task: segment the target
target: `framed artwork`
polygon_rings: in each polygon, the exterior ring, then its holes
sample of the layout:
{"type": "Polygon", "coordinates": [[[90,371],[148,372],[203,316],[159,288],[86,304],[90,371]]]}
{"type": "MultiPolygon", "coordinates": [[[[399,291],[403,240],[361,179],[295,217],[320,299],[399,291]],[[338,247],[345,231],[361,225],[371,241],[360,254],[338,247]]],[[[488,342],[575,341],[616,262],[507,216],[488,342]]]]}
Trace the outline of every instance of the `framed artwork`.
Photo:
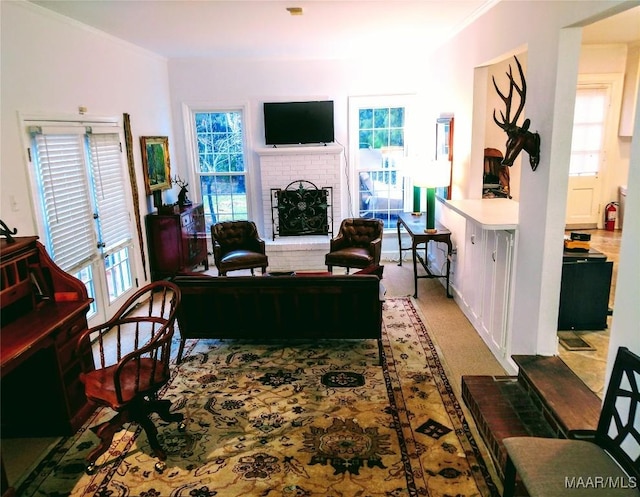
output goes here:
{"type": "Polygon", "coordinates": [[[170,172],[170,163],[168,143],[168,137],[152,136],[147,137],[140,137],[145,183],[146,194],[150,195],[157,191],[168,189],[171,187],[170,172]]]}
{"type": "MultiPolygon", "coordinates": [[[[448,160],[451,164],[451,170],[453,170],[453,147],[454,125],[454,117],[443,117],[436,120],[436,149],[435,160],[448,160]]],[[[443,199],[451,199],[451,187],[452,179],[450,176],[449,186],[436,188],[436,196],[443,199]]]]}

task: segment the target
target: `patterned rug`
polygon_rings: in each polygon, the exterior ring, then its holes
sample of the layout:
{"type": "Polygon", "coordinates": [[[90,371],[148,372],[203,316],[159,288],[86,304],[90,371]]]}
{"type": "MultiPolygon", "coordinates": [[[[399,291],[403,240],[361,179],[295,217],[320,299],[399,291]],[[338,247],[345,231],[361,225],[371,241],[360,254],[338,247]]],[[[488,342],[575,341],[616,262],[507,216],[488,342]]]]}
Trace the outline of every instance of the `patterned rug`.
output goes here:
{"type": "MultiPolygon", "coordinates": [[[[384,364],[381,368],[375,340],[269,342],[193,340],[181,365],[174,367],[171,381],[161,394],[185,415],[187,430],[179,433],[176,423],[164,425],[157,420],[160,442],[168,451],[167,469],[162,474],[156,473],[145,434],[135,424],[117,435],[109,451],[98,460],[98,472],[90,477],[84,473],[84,456],[94,447],[98,439],[88,428],[60,441],[18,487],[19,496],[174,497],[212,497],[265,496],[273,497],[474,496],[493,497],[498,495],[446,376],[434,346],[409,297],[385,301],[383,335],[384,364]]],[[[109,418],[113,412],[102,408],[88,421],[87,427],[109,418]]]]}

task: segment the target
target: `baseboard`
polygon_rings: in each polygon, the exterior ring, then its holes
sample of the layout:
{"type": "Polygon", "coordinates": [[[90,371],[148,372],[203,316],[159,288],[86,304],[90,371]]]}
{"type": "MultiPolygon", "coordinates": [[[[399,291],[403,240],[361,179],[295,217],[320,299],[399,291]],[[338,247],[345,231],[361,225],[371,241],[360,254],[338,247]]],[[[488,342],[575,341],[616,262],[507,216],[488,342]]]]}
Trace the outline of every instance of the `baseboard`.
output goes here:
{"type": "Polygon", "coordinates": [[[570,230],[594,229],[597,229],[597,224],[595,223],[578,223],[576,224],[566,224],[565,227],[565,231],[570,230]]]}

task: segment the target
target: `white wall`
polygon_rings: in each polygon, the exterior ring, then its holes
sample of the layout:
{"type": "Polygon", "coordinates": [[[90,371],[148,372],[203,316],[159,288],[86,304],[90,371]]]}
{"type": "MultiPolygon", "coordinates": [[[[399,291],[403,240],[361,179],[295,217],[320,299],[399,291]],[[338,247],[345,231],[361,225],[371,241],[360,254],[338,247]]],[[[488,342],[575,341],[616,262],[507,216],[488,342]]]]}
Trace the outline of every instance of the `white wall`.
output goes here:
{"type": "MultiPolygon", "coordinates": [[[[580,51],[581,29],[571,26],[585,21],[593,22],[618,11],[624,2],[582,1],[569,2],[551,1],[547,2],[501,2],[448,43],[429,62],[430,66],[439,68],[440,76],[436,93],[443,108],[453,111],[456,119],[454,193],[458,198],[473,197],[464,187],[471,183],[472,169],[482,155],[484,141],[478,140],[480,124],[474,122],[474,71],[479,67],[526,49],[528,94],[526,109],[527,117],[531,119],[531,130],[539,132],[542,140],[540,165],[534,173],[528,165],[528,160],[521,161],[519,251],[515,273],[512,353],[553,355],[557,351],[556,333],[562,254],[562,244],[572,121],[580,51]]],[[[612,342],[627,343],[638,352],[640,346],[636,328],[612,328],[612,342]]],[[[617,292],[638,293],[638,279],[619,281],[617,292]]],[[[619,272],[637,267],[637,250],[635,255],[620,261],[619,272]]],[[[631,313],[640,322],[639,310],[616,305],[615,314],[624,315],[631,313]]],[[[638,222],[623,231],[623,239],[638,238],[638,222]]],[[[638,2],[625,2],[629,8],[638,2]]]]}
{"type": "Polygon", "coordinates": [[[79,116],[78,106],[87,107],[87,116],[113,116],[121,119],[124,112],[129,114],[132,128],[134,159],[138,169],[137,179],[142,215],[152,210],[151,201],[145,197],[139,136],[169,135],[170,153],[175,156],[175,147],[172,143],[167,64],[166,60],[27,2],[1,1],[1,13],[1,150],[0,173],[2,180],[1,190],[0,217],[10,228],[17,227],[19,236],[37,234],[21,133],[19,126],[18,113],[54,116],[79,116]]]}
{"type": "MultiPolygon", "coordinates": [[[[248,111],[247,129],[250,137],[249,149],[253,151],[249,158],[252,184],[260,185],[259,159],[256,150],[264,147],[264,136],[262,102],[269,101],[328,99],[334,101],[335,129],[336,141],[348,149],[347,134],[348,96],[399,94],[416,94],[425,118],[420,132],[431,153],[435,150],[435,121],[438,116],[433,109],[429,109],[433,71],[421,60],[384,62],[365,60],[228,60],[174,59],[169,62],[170,87],[174,117],[174,132],[178,150],[177,163],[187,175],[189,168],[188,157],[185,153],[183,111],[183,105],[247,105],[248,111]]],[[[354,193],[347,188],[344,171],[341,178],[342,197],[340,203],[343,207],[341,213],[336,213],[336,217],[347,217],[354,193]]],[[[250,207],[250,216],[258,222],[261,234],[266,230],[261,221],[264,217],[261,199],[253,199],[254,203],[250,207]]],[[[397,253],[397,241],[390,250],[397,253]]],[[[394,241],[387,237],[385,245],[394,241]]]]}

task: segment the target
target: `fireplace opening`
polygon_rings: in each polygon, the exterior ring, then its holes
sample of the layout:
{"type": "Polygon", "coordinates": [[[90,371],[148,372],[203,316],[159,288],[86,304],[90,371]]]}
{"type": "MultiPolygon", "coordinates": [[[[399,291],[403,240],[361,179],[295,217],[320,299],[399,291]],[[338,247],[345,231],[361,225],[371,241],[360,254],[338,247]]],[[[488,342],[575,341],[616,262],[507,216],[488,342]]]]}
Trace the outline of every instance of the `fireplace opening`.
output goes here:
{"type": "Polygon", "coordinates": [[[306,180],[295,180],[284,188],[271,189],[272,224],[273,230],[273,240],[277,236],[326,235],[332,235],[332,187],[319,188],[311,182],[306,180]]]}

